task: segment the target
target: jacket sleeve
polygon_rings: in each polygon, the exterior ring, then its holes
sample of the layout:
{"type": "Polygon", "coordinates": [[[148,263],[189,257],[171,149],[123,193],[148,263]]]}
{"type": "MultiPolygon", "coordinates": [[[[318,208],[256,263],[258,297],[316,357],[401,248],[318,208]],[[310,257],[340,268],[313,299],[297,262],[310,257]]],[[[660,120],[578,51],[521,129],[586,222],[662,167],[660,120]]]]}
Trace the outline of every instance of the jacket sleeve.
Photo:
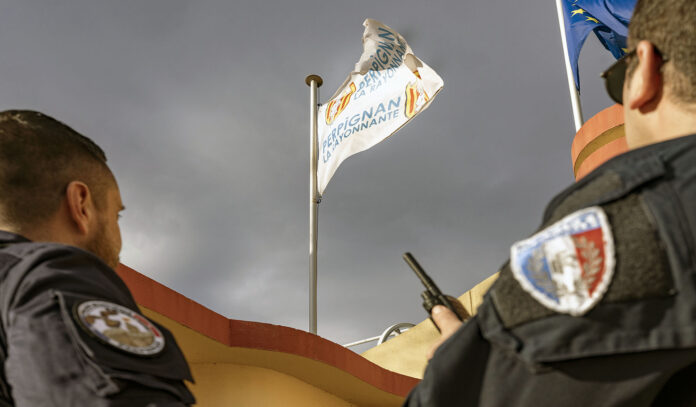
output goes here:
{"type": "Polygon", "coordinates": [[[470,406],[478,405],[487,363],[490,351],[490,345],[481,334],[477,316],[474,316],[437,349],[435,354],[427,366],[423,379],[411,392],[404,403],[404,407],[429,406],[451,406],[455,405],[470,406]]]}
{"type": "Polygon", "coordinates": [[[103,340],[81,324],[76,312],[80,304],[89,301],[121,307],[139,315],[139,310],[125,287],[112,270],[90,254],[73,248],[53,248],[23,259],[18,266],[28,269],[17,284],[4,321],[8,355],[5,365],[6,374],[16,406],[128,406],[169,407],[190,405],[196,402],[183,381],[192,379],[186,362],[173,337],[166,329],[148,321],[163,334],[164,348],[155,355],[140,355],[115,346],[103,340]]]}

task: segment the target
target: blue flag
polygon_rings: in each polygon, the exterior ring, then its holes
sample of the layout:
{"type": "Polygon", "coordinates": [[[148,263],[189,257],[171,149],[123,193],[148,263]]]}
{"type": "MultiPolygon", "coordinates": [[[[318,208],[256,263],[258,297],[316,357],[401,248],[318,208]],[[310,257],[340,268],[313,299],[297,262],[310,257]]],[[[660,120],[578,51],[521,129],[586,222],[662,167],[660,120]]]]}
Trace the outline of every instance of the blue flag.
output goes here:
{"type": "Polygon", "coordinates": [[[633,10],[635,6],[636,0],[562,0],[566,34],[570,61],[574,76],[576,87],[579,91],[579,83],[578,60],[581,48],[590,32],[594,32],[600,42],[617,59],[625,54],[627,45],[628,27],[633,10]]]}

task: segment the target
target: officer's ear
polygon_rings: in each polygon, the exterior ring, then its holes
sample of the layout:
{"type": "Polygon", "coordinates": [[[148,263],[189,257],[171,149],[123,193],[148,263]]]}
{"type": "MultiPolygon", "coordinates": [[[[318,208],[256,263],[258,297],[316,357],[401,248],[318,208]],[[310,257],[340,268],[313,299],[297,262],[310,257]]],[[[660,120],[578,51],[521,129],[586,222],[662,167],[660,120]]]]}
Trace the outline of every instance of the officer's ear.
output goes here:
{"type": "Polygon", "coordinates": [[[627,102],[627,106],[631,109],[639,109],[644,112],[653,110],[656,106],[662,93],[662,89],[661,60],[654,47],[650,42],[644,40],[639,42],[636,49],[638,63],[631,75],[627,80],[628,84],[624,98],[627,102]]]}
{"type": "Polygon", "coordinates": [[[96,217],[96,213],[91,192],[88,186],[84,183],[80,181],[73,181],[68,184],[66,191],[66,201],[70,217],[73,223],[81,235],[89,235],[92,222],[96,217]]]}

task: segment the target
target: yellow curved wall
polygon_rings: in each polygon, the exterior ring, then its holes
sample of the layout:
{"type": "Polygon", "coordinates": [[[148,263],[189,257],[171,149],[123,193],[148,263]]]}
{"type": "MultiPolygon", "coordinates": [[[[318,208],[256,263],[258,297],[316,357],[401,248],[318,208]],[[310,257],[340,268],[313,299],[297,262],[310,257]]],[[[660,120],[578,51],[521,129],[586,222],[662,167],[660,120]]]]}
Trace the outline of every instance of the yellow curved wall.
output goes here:
{"type": "Polygon", "coordinates": [[[334,366],[304,357],[277,351],[227,346],[159,313],[141,305],[141,311],[147,317],[165,326],[173,333],[191,368],[196,384],[187,384],[195,396],[199,407],[249,406],[303,406],[339,407],[350,406],[399,407],[405,398],[383,391],[334,366]]]}
{"type": "Polygon", "coordinates": [[[225,406],[246,407],[276,406],[289,407],[305,407],[309,406],[342,407],[356,406],[291,376],[270,369],[226,363],[192,363],[192,372],[198,384],[191,386],[198,402],[195,406],[206,407],[221,407],[225,406]]]}

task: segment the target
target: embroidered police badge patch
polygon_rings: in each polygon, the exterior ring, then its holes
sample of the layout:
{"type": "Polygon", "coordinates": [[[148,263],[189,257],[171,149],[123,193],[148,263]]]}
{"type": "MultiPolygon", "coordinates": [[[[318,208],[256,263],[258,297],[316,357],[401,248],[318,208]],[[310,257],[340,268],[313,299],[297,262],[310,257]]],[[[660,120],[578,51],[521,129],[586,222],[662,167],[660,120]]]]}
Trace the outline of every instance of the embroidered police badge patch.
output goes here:
{"type": "Polygon", "coordinates": [[[126,352],[142,356],[153,356],[164,350],[165,340],[160,330],[146,318],[130,309],[120,305],[103,301],[87,301],[79,304],[76,310],[76,316],[84,329],[103,342],[126,352]]]}
{"type": "Polygon", "coordinates": [[[578,316],[583,315],[598,303],[606,292],[613,275],[615,262],[613,237],[606,215],[600,207],[590,207],[571,214],[529,238],[516,243],[512,246],[510,263],[513,274],[524,290],[545,306],[556,312],[578,316]]]}

